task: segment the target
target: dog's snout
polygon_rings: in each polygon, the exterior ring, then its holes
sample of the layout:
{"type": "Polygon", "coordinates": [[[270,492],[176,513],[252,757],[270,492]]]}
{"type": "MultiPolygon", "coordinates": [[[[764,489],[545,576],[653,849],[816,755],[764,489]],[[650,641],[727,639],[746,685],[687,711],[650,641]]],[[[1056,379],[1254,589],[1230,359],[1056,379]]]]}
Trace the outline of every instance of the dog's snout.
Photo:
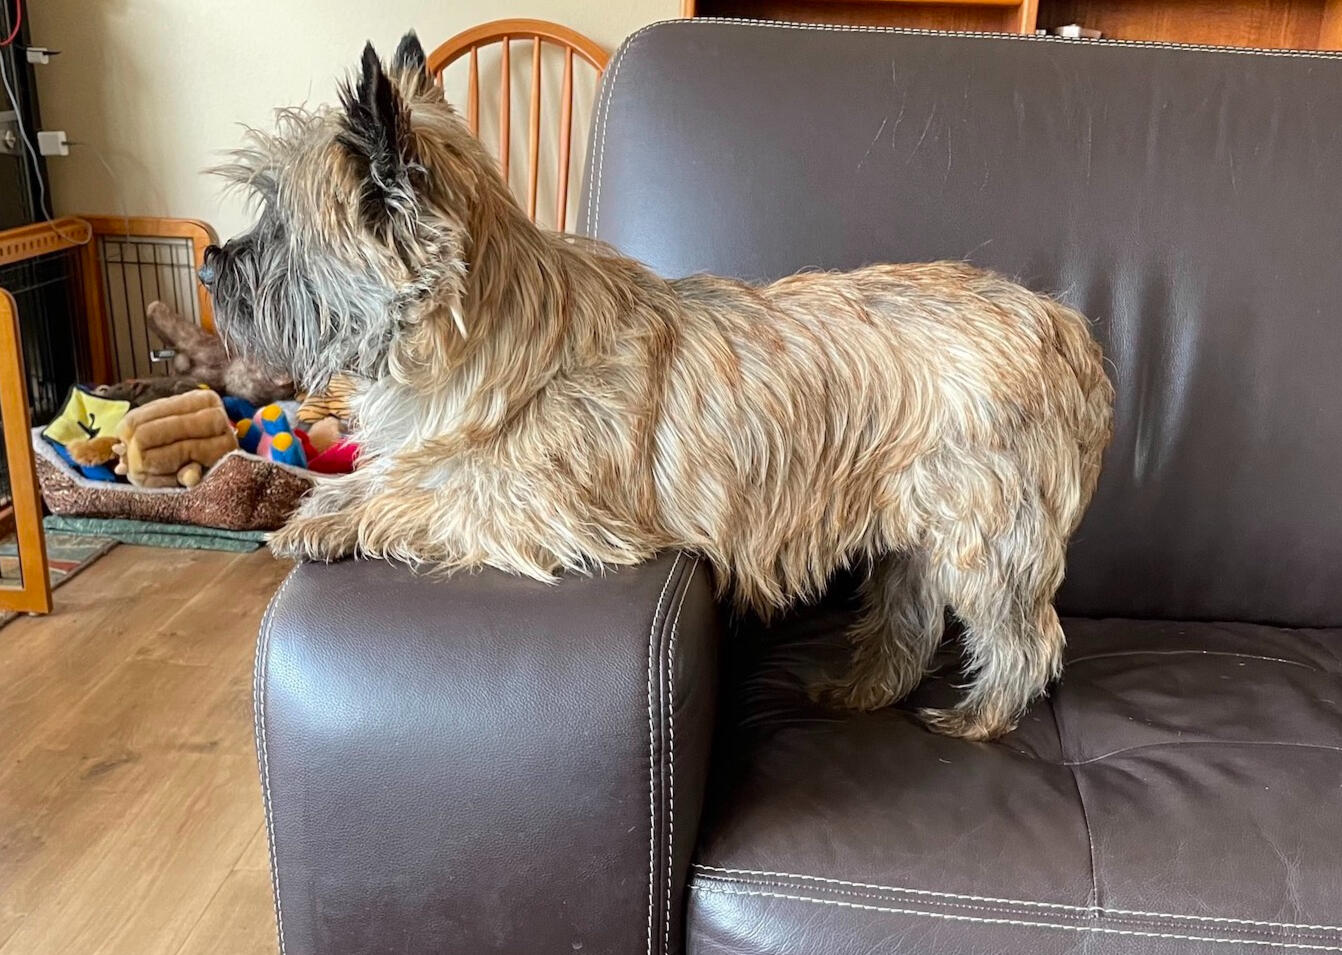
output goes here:
{"type": "Polygon", "coordinates": [[[197,271],[198,278],[207,288],[211,286],[217,277],[217,268],[213,261],[220,251],[219,247],[214,245],[208,245],[205,250],[203,256],[203,263],[197,271]]]}

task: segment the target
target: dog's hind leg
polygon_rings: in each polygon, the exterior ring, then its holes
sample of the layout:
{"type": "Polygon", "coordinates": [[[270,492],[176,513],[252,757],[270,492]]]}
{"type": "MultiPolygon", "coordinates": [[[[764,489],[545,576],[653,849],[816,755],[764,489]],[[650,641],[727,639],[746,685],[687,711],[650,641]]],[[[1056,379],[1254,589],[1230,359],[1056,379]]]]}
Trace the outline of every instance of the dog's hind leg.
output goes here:
{"type": "Polygon", "coordinates": [[[1060,673],[1064,635],[1051,601],[1062,581],[1065,537],[1052,531],[1047,516],[1027,507],[1017,521],[1039,529],[1039,536],[1023,535],[1019,525],[984,548],[984,559],[969,567],[942,565],[936,575],[946,589],[947,600],[965,627],[964,638],[972,679],[962,702],[948,709],[923,709],[919,715],[929,728],[943,734],[974,740],[992,739],[1013,729],[1027,708],[1060,673]]]}
{"type": "Polygon", "coordinates": [[[862,609],[858,621],[847,631],[853,654],[845,675],[816,686],[815,695],[827,703],[851,709],[870,710],[887,706],[905,696],[922,680],[940,641],[943,628],[944,605],[931,586],[923,553],[885,555],[877,560],[861,588],[862,609]]]}

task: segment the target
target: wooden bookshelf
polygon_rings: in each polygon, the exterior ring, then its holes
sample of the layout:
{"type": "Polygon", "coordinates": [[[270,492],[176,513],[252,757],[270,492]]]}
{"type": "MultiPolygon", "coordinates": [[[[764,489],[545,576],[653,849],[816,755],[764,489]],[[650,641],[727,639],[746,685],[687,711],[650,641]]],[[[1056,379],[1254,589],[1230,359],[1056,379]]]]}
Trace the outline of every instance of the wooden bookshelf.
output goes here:
{"type": "Polygon", "coordinates": [[[896,26],[967,31],[1034,33],[1036,0],[942,0],[912,3],[901,0],[684,0],[683,11],[686,16],[731,17],[856,25],[896,26]]]}
{"type": "Polygon", "coordinates": [[[1342,0],[1236,0],[1220,3],[1209,0],[918,0],[683,0],[683,15],[922,28],[1028,34],[1075,23],[1101,31],[1106,38],[1310,50],[1342,50],[1342,0]]]}

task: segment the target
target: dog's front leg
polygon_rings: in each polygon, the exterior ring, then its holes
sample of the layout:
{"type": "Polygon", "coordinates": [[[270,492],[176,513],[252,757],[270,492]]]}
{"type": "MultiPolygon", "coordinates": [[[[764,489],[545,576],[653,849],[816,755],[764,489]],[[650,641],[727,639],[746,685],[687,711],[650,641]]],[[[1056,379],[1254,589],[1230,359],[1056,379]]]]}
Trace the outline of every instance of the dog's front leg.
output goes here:
{"type": "Polygon", "coordinates": [[[369,473],[356,471],[348,475],[319,480],[283,527],[269,536],[267,544],[274,555],[281,558],[329,562],[351,555],[356,549],[359,531],[370,489],[369,473]]]}

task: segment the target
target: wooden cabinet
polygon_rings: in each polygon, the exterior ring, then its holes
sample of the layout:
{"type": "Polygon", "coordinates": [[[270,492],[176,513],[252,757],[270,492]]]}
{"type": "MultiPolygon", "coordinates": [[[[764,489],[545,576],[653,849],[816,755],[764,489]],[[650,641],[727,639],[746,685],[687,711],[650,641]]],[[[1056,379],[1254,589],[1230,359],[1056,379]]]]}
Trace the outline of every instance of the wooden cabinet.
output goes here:
{"type": "Polygon", "coordinates": [[[683,11],[686,16],[730,17],[1029,34],[1073,23],[1101,31],[1106,38],[1291,49],[1342,49],[1342,0],[1236,0],[1224,4],[1205,0],[941,0],[914,2],[903,0],[684,0],[683,11]]]}

